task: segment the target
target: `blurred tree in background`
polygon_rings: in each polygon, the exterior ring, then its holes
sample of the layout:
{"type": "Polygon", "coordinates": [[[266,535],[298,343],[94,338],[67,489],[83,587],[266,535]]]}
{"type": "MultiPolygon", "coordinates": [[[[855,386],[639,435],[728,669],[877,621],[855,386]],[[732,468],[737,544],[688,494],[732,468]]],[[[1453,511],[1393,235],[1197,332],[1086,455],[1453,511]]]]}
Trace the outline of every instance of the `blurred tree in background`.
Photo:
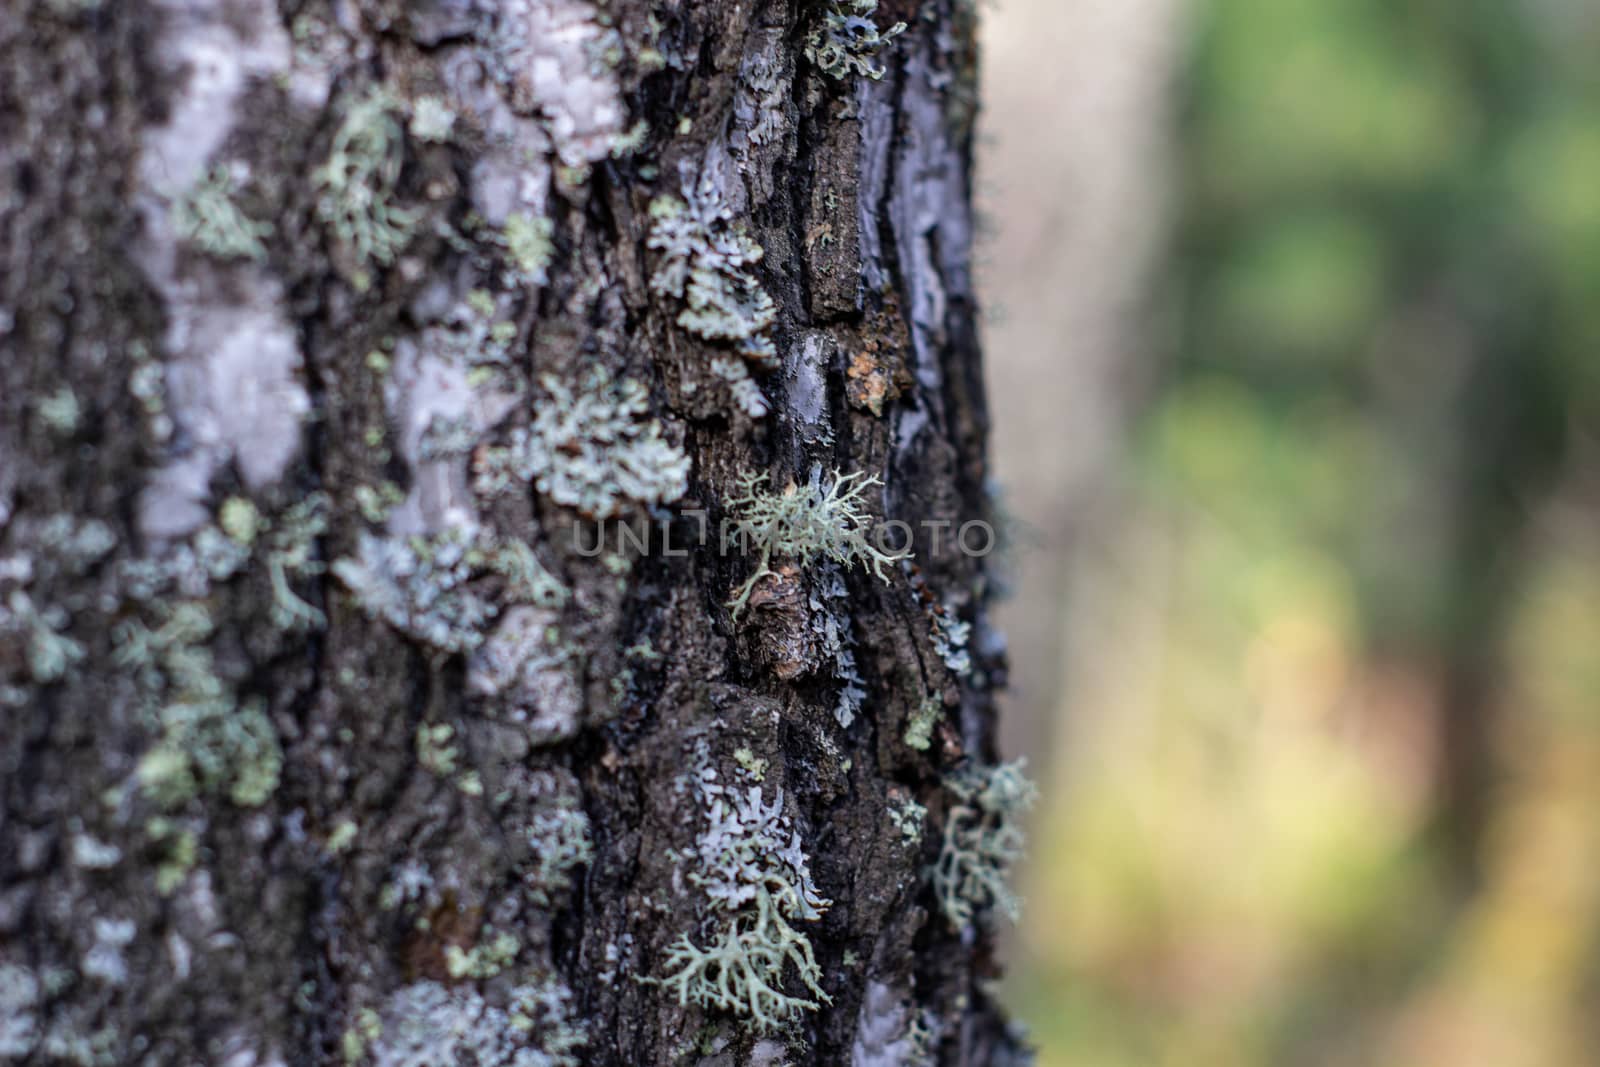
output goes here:
{"type": "Polygon", "coordinates": [[[1209,0],[1198,7],[1179,109],[1175,230],[1162,292],[1165,358],[1125,481],[1129,505],[1104,560],[1106,593],[1068,609],[1096,614],[1102,679],[1068,693],[1078,731],[1050,813],[1042,817],[1032,899],[1039,938],[1030,955],[1043,1063],[1563,1067],[1600,1062],[1600,605],[1600,464],[1600,6],[1573,0],[1209,0]]]}

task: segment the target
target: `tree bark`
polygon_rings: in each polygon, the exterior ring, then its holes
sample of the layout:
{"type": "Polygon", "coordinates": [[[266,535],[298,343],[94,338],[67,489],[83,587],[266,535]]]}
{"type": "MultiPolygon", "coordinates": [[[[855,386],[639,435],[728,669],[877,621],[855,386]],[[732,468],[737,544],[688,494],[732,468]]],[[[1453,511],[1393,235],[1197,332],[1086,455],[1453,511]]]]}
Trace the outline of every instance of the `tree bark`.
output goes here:
{"type": "Polygon", "coordinates": [[[995,892],[950,903],[931,874],[967,830],[1002,875],[1012,829],[986,794],[1004,647],[987,625],[982,526],[988,513],[985,414],[969,259],[975,24],[969,0],[746,4],[727,0],[305,0],[18,0],[0,23],[0,582],[0,1060],[84,1064],[1006,1064],[1025,1056],[991,996],[995,892]],[[764,506],[844,534],[894,519],[915,533],[910,556],[885,565],[860,545],[749,539],[764,506]],[[779,954],[770,998],[745,982],[717,1001],[717,964],[693,980],[692,961],[744,934],[779,954]],[[743,520],[744,552],[718,534],[743,520]]]}

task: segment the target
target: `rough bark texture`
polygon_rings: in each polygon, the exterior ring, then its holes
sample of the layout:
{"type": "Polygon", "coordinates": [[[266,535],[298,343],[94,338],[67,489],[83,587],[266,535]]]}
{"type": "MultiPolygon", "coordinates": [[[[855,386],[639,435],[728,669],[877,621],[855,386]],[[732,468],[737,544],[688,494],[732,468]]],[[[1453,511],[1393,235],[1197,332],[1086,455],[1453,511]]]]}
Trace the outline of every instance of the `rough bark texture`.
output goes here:
{"type": "Polygon", "coordinates": [[[1003,1064],[1022,1057],[987,988],[995,972],[985,898],[959,926],[943,913],[930,876],[953,816],[994,762],[992,689],[1003,680],[1000,643],[986,626],[983,560],[954,544],[955,529],[987,515],[984,408],[968,260],[975,28],[966,0],[871,5],[668,0],[18,1],[0,30],[0,790],[0,1060],[97,1064],[1003,1064]],[[915,556],[883,571],[777,550],[739,613],[728,603],[759,561],[716,544],[747,473],[807,491],[858,472],[875,475],[863,508],[916,529],[915,556]],[[728,930],[798,931],[816,957],[818,993],[789,955],[778,989],[805,1001],[768,1027],[740,1008],[681,1002],[673,945],[709,946],[728,930]],[[730,859],[757,822],[787,858],[730,859]]]}

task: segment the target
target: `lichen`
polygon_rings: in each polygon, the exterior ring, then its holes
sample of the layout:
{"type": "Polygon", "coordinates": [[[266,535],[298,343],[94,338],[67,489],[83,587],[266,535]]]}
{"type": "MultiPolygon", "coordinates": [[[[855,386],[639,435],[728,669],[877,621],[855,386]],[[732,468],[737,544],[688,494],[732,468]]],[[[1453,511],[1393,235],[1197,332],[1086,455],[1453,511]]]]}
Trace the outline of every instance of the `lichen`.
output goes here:
{"type": "Polygon", "coordinates": [[[1024,841],[1020,818],[1036,799],[1036,790],[1023,772],[1023,760],[995,766],[969,768],[947,779],[946,786],[955,799],[946,814],[941,852],[931,876],[941,910],[954,928],[966,927],[982,911],[998,912],[1015,921],[1020,913],[1021,902],[1007,884],[1011,866],[1023,855],[1024,841]]]}
{"type": "Polygon", "coordinates": [[[627,378],[617,383],[604,367],[592,367],[575,390],[551,374],[540,379],[546,396],[538,402],[531,425],[514,429],[506,445],[481,450],[475,469],[475,488],[484,495],[497,495],[517,482],[533,481],[539,492],[590,517],[602,519],[619,515],[631,504],[651,506],[674,502],[686,492],[690,461],[681,449],[665,440],[658,420],[642,418],[649,412],[649,393],[643,383],[627,378]]]}
{"type": "Polygon", "coordinates": [[[652,225],[647,245],[663,254],[650,282],[653,292],[685,301],[676,321],[687,330],[709,340],[737,343],[742,354],[763,359],[775,358],[775,349],[766,332],[776,320],[776,305],[749,269],[762,260],[763,249],[731,221],[732,214],[709,184],[685,200],[669,196],[658,196],[650,205],[652,225]]]}
{"type": "Polygon", "coordinates": [[[517,212],[507,218],[502,231],[502,238],[515,270],[516,281],[526,284],[545,284],[548,280],[547,271],[554,249],[552,240],[554,225],[549,218],[526,212],[517,212]]]}
{"type": "Polygon", "coordinates": [[[316,212],[336,240],[350,252],[359,270],[371,263],[388,266],[411,240],[421,213],[397,204],[397,189],[403,160],[404,130],[393,113],[394,103],[387,92],[374,86],[350,103],[333,140],[326,162],[312,172],[312,181],[318,195],[316,212]]]}
{"type": "Polygon", "coordinates": [[[915,845],[921,842],[927,808],[911,796],[904,796],[896,802],[891,803],[888,809],[890,820],[901,834],[903,841],[909,845],[915,845]]]}
{"type": "Polygon", "coordinates": [[[496,977],[512,964],[522,947],[520,940],[508,931],[498,931],[486,926],[477,943],[469,950],[453,944],[447,946],[445,952],[446,969],[452,979],[459,980],[466,978],[483,979],[496,977]]]}
{"type": "Polygon", "coordinates": [[[432,1067],[468,1063],[481,1067],[578,1067],[577,1053],[586,1042],[582,1027],[573,1017],[570,992],[553,978],[540,982],[526,982],[513,987],[504,1006],[493,1004],[474,988],[463,986],[449,988],[432,981],[417,982],[398,990],[388,1001],[378,1033],[370,1038],[375,1067],[432,1067]]]}
{"type": "Polygon", "coordinates": [[[194,600],[155,605],[157,625],[153,630],[140,619],[127,619],[112,629],[114,664],[132,673],[141,691],[141,713],[159,732],[159,739],[138,763],[137,776],[146,794],[160,807],[178,807],[198,795],[225,792],[234,803],[245,807],[260,806],[277,787],[283,759],[275,730],[259,698],[239,703],[234,686],[219,673],[210,645],[216,624],[204,605],[194,600]]]}
{"type": "Polygon", "coordinates": [[[568,800],[538,812],[526,827],[525,834],[534,858],[521,875],[528,898],[541,907],[549,907],[559,895],[571,887],[573,871],[591,862],[593,855],[589,818],[573,801],[568,800]]]}
{"type": "Polygon", "coordinates": [[[65,633],[71,621],[70,614],[59,605],[39,604],[23,589],[14,589],[0,608],[0,638],[18,642],[26,649],[25,657],[29,676],[35,684],[47,684],[61,680],[72,667],[84,659],[85,651],[81,643],[65,633]]]}
{"type": "Polygon", "coordinates": [[[470,651],[483,642],[485,625],[497,614],[495,604],[473,586],[473,578],[485,567],[485,555],[473,536],[453,528],[433,537],[387,538],[362,532],[356,558],[344,557],[332,564],[331,571],[354,593],[364,611],[414,638],[443,651],[457,653],[470,651]]]}
{"type": "Polygon", "coordinates": [[[14,1058],[19,1061],[30,1053],[38,1043],[41,1035],[40,1021],[37,1013],[43,999],[40,981],[31,969],[13,963],[0,963],[0,1056],[14,1058]]]}
{"type": "Polygon", "coordinates": [[[971,671],[971,657],[967,646],[970,636],[971,624],[961,620],[953,606],[946,605],[932,613],[931,636],[936,650],[947,667],[958,676],[967,676],[971,671]]]}
{"type": "Polygon", "coordinates": [[[931,744],[933,729],[943,715],[943,703],[937,697],[929,696],[924,698],[908,720],[903,737],[906,744],[917,751],[927,751],[931,744]]]}
{"type": "Polygon", "coordinates": [[[650,203],[651,227],[647,245],[662,254],[649,283],[654,294],[683,302],[675,320],[681,327],[710,342],[731,345],[739,358],[719,357],[713,362],[712,371],[730,383],[736,402],[754,418],[766,414],[767,402],[750,378],[747,361],[769,369],[776,361],[776,349],[769,332],[777,317],[777,306],[751,270],[763,257],[763,249],[738,226],[713,185],[707,184],[683,198],[663,195],[650,203]]]}
{"type": "Polygon", "coordinates": [[[264,239],[272,235],[274,228],[270,222],[252,220],[237,206],[238,180],[230,168],[218,163],[212,167],[172,206],[172,222],[177,234],[203,251],[220,259],[244,259],[259,261],[267,257],[264,239]]]}
{"type": "Polygon", "coordinates": [[[457,115],[440,96],[422,95],[413,102],[409,127],[411,134],[421,142],[443,143],[450,139],[457,115]]]}
{"type": "Polygon", "coordinates": [[[805,56],[825,74],[841,81],[858,74],[878,81],[885,75],[885,67],[875,59],[883,47],[906,30],[906,24],[898,21],[888,31],[879,31],[873,20],[879,0],[832,0],[820,24],[809,34],[805,48],[805,56]]]}
{"type": "Polygon", "coordinates": [[[821,897],[811,879],[799,835],[783,812],[783,795],[780,789],[771,804],[764,803],[760,785],[743,791],[724,789],[707,768],[697,782],[709,825],[698,837],[688,880],[703,890],[716,920],[717,931],[709,948],[701,948],[685,934],[669,947],[666,955],[667,977],[655,981],[676,992],[680,1004],[694,1004],[747,1016],[758,1030],[770,1030],[831,999],[820,986],[821,973],[808,938],[790,923],[816,921],[831,902],[821,897]],[[813,997],[795,996],[784,991],[785,975],[790,965],[813,997]]]}
{"type": "Polygon", "coordinates": [[[882,569],[904,557],[886,552],[872,542],[870,517],[863,509],[862,497],[868,488],[882,484],[877,476],[859,472],[844,474],[837,471],[825,478],[814,469],[811,481],[803,487],[790,483],[782,492],[767,488],[767,475],[746,473],[739,477],[736,493],[728,499],[728,508],[735,518],[734,532],[743,548],[759,553],[758,568],[735,592],[728,604],[736,618],[745,609],[758,582],[775,573],[771,567],[774,557],[787,557],[804,567],[820,557],[846,567],[859,564],[887,583],[890,577],[882,569]]]}

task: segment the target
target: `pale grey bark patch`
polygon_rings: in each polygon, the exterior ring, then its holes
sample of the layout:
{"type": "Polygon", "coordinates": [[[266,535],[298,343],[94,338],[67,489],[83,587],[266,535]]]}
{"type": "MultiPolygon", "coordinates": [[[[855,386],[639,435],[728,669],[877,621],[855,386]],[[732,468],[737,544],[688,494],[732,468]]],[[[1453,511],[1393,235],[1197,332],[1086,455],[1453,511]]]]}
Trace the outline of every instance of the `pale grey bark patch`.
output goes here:
{"type": "Polygon", "coordinates": [[[147,128],[142,139],[137,200],[144,224],[134,257],[162,299],[165,315],[167,418],[173,452],[164,468],[154,473],[139,505],[139,526],[144,536],[159,542],[184,537],[199,528],[210,513],[205,501],[212,475],[231,459],[238,462],[241,477],[252,491],[264,488],[279,478],[301,448],[301,425],[310,401],[299,375],[302,361],[297,334],[286,314],[281,287],[262,265],[249,260],[214,262],[188,242],[173,218],[173,204],[191,190],[229,140],[242,99],[262,80],[288,73],[292,61],[289,40],[272,7],[249,3],[219,5],[196,0],[158,1],[160,33],[152,60],[172,90],[165,122],[147,128]]]}
{"type": "Polygon", "coordinates": [[[582,167],[608,157],[623,132],[627,117],[615,76],[606,67],[606,51],[622,47],[615,33],[598,24],[594,7],[580,0],[502,0],[499,12],[500,28],[498,43],[510,71],[518,104],[542,114],[560,160],[567,167],[582,167]]]}

